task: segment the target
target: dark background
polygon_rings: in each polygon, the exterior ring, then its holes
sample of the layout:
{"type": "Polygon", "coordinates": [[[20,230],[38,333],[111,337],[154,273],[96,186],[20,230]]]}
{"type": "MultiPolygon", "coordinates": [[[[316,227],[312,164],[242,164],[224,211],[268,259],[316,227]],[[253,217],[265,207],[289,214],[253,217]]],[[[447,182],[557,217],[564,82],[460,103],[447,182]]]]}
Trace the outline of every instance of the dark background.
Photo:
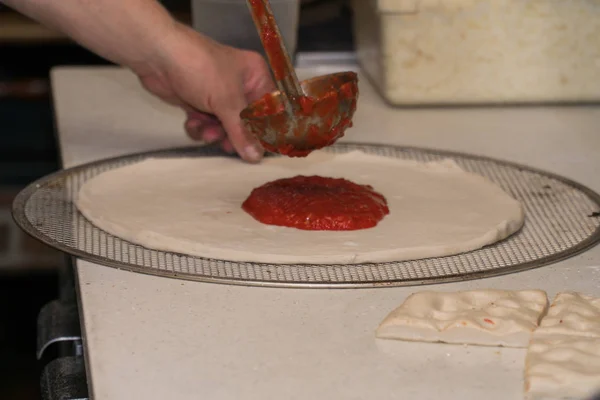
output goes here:
{"type": "MultiPolygon", "coordinates": [[[[40,399],[39,378],[41,365],[35,360],[36,319],[40,308],[46,303],[58,297],[58,270],[65,266],[65,256],[24,235],[13,223],[10,214],[12,199],[26,184],[59,168],[49,87],[49,69],[57,65],[105,65],[109,63],[74,44],[59,34],[48,30],[0,4],[0,399],[15,400],[40,399]]],[[[346,0],[303,0],[297,51],[348,51],[353,50],[350,9],[346,0]]],[[[190,23],[190,1],[162,0],[163,4],[180,20],[190,23]]]]}

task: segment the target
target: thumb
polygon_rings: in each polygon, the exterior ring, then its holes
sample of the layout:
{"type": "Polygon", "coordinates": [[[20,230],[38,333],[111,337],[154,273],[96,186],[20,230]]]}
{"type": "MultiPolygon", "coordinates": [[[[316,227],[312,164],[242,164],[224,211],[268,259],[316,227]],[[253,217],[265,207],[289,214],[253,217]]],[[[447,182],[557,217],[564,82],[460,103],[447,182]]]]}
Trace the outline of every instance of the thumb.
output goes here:
{"type": "Polygon", "coordinates": [[[247,130],[243,123],[239,114],[246,107],[246,103],[242,94],[237,97],[238,101],[222,109],[215,115],[218,117],[232,144],[237,153],[246,161],[255,163],[262,159],[264,151],[257,139],[247,130]]]}
{"type": "Polygon", "coordinates": [[[271,78],[267,69],[266,73],[259,75],[253,83],[253,84],[249,86],[245,97],[249,103],[253,103],[261,98],[266,94],[275,91],[277,88],[275,82],[271,78]]]}
{"type": "Polygon", "coordinates": [[[277,87],[274,81],[273,81],[269,67],[264,58],[258,54],[253,52],[246,52],[244,61],[246,66],[245,77],[245,96],[247,101],[251,103],[259,99],[266,94],[275,91],[277,87]]]}

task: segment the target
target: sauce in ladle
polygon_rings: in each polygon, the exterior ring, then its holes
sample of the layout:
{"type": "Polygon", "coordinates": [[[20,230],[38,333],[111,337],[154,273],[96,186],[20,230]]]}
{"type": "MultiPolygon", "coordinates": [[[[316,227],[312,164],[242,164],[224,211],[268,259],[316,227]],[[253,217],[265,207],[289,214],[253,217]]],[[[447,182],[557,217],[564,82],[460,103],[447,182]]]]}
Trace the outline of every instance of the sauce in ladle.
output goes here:
{"type": "MultiPolygon", "coordinates": [[[[289,130],[290,126],[283,104],[274,104],[271,96],[267,94],[258,102],[262,103],[257,109],[256,116],[271,116],[271,128],[277,132],[278,137],[275,145],[261,141],[264,148],[268,151],[274,152],[293,157],[305,157],[313,151],[330,145],[343,136],[347,128],[352,126],[351,119],[340,117],[339,112],[339,107],[342,100],[352,99],[349,115],[353,115],[356,105],[357,87],[350,82],[334,86],[317,97],[301,96],[290,100],[300,105],[295,112],[295,116],[298,123],[294,128],[294,136],[299,137],[306,135],[306,140],[304,148],[297,148],[285,141],[284,137],[289,130]],[[300,117],[318,116],[318,119],[308,122],[306,118],[300,117]]],[[[271,27],[276,26],[267,14],[261,0],[250,0],[251,7],[260,22],[259,31],[264,48],[269,58],[275,79],[282,81],[285,77],[285,68],[286,62],[285,55],[280,47],[278,33],[271,27]]]]}

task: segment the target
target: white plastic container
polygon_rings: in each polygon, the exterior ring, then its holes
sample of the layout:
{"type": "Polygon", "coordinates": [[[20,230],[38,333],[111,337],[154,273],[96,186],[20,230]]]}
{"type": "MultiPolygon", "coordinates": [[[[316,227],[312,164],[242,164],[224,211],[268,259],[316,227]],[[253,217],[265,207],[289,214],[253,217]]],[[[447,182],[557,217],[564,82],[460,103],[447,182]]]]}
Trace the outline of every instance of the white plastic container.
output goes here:
{"type": "Polygon", "coordinates": [[[358,57],[361,67],[387,101],[394,105],[443,105],[517,103],[563,103],[600,101],[600,0],[353,0],[355,37],[358,57]]]}

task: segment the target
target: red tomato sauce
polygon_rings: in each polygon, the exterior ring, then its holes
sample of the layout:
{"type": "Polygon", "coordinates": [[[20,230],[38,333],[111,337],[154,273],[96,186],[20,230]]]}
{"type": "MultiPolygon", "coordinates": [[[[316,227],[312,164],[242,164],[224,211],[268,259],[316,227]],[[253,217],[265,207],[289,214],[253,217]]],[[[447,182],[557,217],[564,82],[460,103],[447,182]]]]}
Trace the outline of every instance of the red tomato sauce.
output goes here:
{"type": "Polygon", "coordinates": [[[253,190],[249,196],[242,205],[243,209],[255,219],[265,224],[289,227],[303,230],[338,231],[345,231],[365,229],[376,226],[389,212],[385,197],[368,185],[360,185],[344,179],[313,176],[297,176],[290,178],[280,179],[265,184],[253,190]]]}

